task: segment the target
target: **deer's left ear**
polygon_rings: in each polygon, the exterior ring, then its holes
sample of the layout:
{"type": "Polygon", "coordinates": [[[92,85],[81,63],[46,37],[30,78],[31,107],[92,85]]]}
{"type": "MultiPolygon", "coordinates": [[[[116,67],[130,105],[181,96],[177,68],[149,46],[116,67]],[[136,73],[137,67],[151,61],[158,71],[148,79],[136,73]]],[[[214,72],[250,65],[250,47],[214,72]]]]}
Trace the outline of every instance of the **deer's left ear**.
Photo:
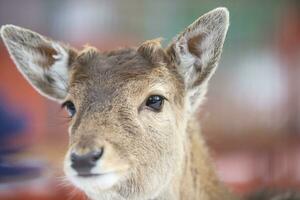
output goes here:
{"type": "Polygon", "coordinates": [[[221,54],[223,45],[229,24],[229,11],[225,8],[217,8],[202,16],[187,28],[184,32],[177,36],[167,49],[167,52],[172,61],[175,65],[178,71],[182,76],[185,82],[185,84],[190,100],[191,106],[193,107],[197,106],[205,94],[208,80],[209,80],[215,71],[221,54]]]}
{"type": "Polygon", "coordinates": [[[1,27],[0,34],[10,54],[18,69],[34,88],[43,95],[53,100],[62,101],[68,93],[68,86],[69,72],[73,62],[77,54],[76,50],[59,42],[49,39],[37,33],[24,28],[19,27],[12,25],[6,25],[1,27]]]}

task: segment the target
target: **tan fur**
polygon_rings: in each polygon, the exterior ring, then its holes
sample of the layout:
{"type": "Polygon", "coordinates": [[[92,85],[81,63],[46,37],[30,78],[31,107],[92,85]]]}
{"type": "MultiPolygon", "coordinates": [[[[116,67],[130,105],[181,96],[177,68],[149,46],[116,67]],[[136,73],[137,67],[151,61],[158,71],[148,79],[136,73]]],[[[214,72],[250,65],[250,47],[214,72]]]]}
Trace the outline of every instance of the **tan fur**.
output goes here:
{"type": "Polygon", "coordinates": [[[217,200],[235,199],[219,181],[211,163],[207,148],[201,135],[199,126],[192,116],[196,109],[203,100],[207,86],[207,82],[215,71],[221,52],[228,26],[228,11],[221,7],[201,17],[181,34],[165,50],[161,45],[159,40],[146,41],[137,48],[122,49],[103,53],[92,47],[87,47],[82,51],[76,51],[64,45],[57,47],[51,43],[56,43],[28,30],[5,25],[1,30],[1,35],[19,69],[32,84],[43,94],[58,101],[73,101],[77,111],[70,124],[69,132],[70,136],[69,150],[66,155],[65,164],[65,172],[68,178],[91,198],[97,200],[113,199],[146,200],[217,200]],[[83,155],[103,148],[104,153],[97,165],[93,170],[97,173],[104,174],[99,177],[86,178],[77,176],[76,172],[70,167],[70,153],[83,155]],[[160,95],[166,97],[161,112],[155,112],[145,105],[147,98],[152,95],[160,95]],[[56,63],[64,59],[69,62],[61,62],[58,69],[56,63]],[[60,82],[60,76],[68,76],[61,79],[68,82],[60,82]],[[39,56],[40,61],[36,62],[35,56],[39,56]],[[33,45],[28,37],[34,39],[33,45]],[[56,86],[61,86],[60,90],[56,90],[56,86]],[[18,46],[22,51],[16,50],[18,46]],[[29,56],[31,60],[25,60],[29,56]],[[61,90],[60,95],[56,94],[61,90]],[[64,75],[66,69],[68,73],[64,75]]]}

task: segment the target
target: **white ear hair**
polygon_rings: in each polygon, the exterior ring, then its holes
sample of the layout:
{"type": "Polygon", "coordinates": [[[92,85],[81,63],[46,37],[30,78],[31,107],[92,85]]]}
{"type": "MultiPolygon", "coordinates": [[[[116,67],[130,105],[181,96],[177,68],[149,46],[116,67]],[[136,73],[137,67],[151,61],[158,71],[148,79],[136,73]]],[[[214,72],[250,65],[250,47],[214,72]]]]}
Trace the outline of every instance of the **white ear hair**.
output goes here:
{"type": "Polygon", "coordinates": [[[50,67],[49,68],[48,72],[50,77],[52,77],[55,81],[56,79],[54,88],[55,88],[59,89],[56,91],[58,92],[60,96],[66,96],[68,82],[69,76],[69,66],[68,68],[69,62],[69,54],[60,44],[56,43],[52,43],[52,47],[56,50],[57,54],[54,54],[53,57],[55,60],[54,64],[50,67]]]}
{"type": "Polygon", "coordinates": [[[6,25],[1,27],[1,36],[14,62],[19,70],[35,89],[36,89],[42,94],[53,100],[60,100],[64,99],[67,93],[68,78],[70,56],[74,51],[62,44],[48,39],[36,33],[26,29],[12,25],[6,25]]]}

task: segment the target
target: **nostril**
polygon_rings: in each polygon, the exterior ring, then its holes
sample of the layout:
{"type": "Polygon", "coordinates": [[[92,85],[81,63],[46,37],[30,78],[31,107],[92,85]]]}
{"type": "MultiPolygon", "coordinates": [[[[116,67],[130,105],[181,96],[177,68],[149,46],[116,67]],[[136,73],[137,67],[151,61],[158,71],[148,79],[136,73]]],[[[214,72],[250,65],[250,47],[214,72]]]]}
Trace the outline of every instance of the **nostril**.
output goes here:
{"type": "Polygon", "coordinates": [[[97,161],[102,157],[104,149],[102,148],[101,147],[100,151],[93,152],[92,156],[91,157],[92,161],[96,162],[97,161]]]}
{"type": "Polygon", "coordinates": [[[73,153],[71,155],[71,160],[72,162],[76,162],[77,161],[79,156],[77,154],[73,153]]]}
{"type": "Polygon", "coordinates": [[[84,163],[88,163],[93,164],[97,162],[102,156],[104,151],[104,148],[101,148],[101,149],[97,151],[93,151],[89,153],[83,155],[79,155],[75,153],[71,153],[70,158],[71,162],[76,165],[76,164],[80,163],[80,164],[84,163]]]}
{"type": "Polygon", "coordinates": [[[71,156],[71,161],[72,163],[76,163],[76,162],[80,161],[82,156],[79,155],[75,153],[72,153],[71,156]]]}

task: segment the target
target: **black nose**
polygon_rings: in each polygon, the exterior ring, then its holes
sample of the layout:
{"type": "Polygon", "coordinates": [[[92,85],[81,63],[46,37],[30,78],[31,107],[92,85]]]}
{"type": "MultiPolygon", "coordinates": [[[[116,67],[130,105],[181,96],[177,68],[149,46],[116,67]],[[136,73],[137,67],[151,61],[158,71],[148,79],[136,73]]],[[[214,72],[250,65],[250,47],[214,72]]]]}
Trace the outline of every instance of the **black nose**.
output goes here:
{"type": "Polygon", "coordinates": [[[97,151],[93,151],[83,155],[79,155],[75,153],[72,153],[71,156],[71,166],[74,170],[75,169],[79,176],[87,176],[91,175],[91,170],[96,164],[98,160],[102,157],[103,153],[103,147],[101,150],[97,151]]]}

